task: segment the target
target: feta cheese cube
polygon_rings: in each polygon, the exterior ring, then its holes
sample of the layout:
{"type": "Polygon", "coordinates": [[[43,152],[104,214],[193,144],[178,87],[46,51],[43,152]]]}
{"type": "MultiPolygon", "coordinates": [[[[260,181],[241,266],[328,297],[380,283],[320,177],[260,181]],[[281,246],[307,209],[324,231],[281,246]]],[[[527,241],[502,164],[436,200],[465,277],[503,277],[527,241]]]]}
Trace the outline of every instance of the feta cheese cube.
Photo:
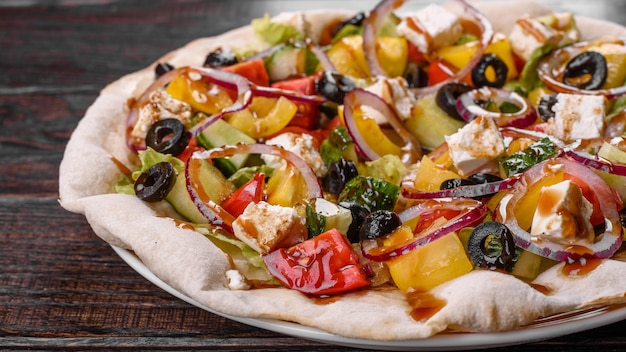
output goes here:
{"type": "Polygon", "coordinates": [[[262,201],[258,203],[251,203],[247,206],[242,214],[233,222],[232,226],[235,236],[261,254],[265,254],[279,248],[292,246],[305,240],[307,236],[307,230],[301,218],[297,213],[295,209],[271,204],[262,201]]]}
{"type": "Polygon", "coordinates": [[[428,53],[433,50],[442,47],[452,45],[461,37],[463,30],[457,15],[441,6],[435,4],[431,4],[412,15],[407,16],[396,26],[397,32],[411,42],[423,53],[428,53]]]}
{"type": "Polygon", "coordinates": [[[158,90],[151,93],[146,104],[141,107],[138,114],[137,120],[131,132],[131,136],[137,138],[145,138],[148,131],[154,122],[167,118],[174,118],[178,119],[185,124],[189,124],[192,114],[192,110],[190,105],[182,101],[175,99],[165,91],[158,90]]]}
{"type": "MultiPolygon", "coordinates": [[[[405,80],[400,77],[394,78],[378,77],[375,83],[364,89],[380,97],[394,108],[399,117],[403,120],[407,119],[411,116],[411,112],[413,107],[414,96],[410,92],[405,80]]],[[[377,121],[378,124],[388,123],[388,120],[381,114],[377,112],[374,112],[374,109],[366,109],[366,113],[377,121]]]]}
{"type": "MultiPolygon", "coordinates": [[[[327,169],[314,143],[314,140],[312,136],[306,133],[300,134],[290,132],[286,132],[275,137],[267,140],[265,144],[280,146],[287,150],[296,154],[302,158],[313,170],[318,177],[323,177],[327,173],[327,169]]],[[[267,165],[277,170],[287,162],[278,156],[266,155],[262,155],[261,157],[267,165]]]]}
{"type": "Polygon", "coordinates": [[[225,273],[228,280],[228,287],[232,290],[247,290],[251,288],[247,281],[245,277],[236,269],[228,270],[225,273]]]}
{"type": "Polygon", "coordinates": [[[557,36],[556,30],[535,19],[526,16],[517,20],[509,36],[509,40],[511,44],[513,52],[525,61],[529,59],[534,50],[549,42],[553,42],[557,36]]]}
{"type": "Polygon", "coordinates": [[[485,166],[505,152],[504,140],[492,118],[479,116],[450,136],[445,136],[454,165],[462,176],[471,174],[476,170],[485,166]]]}
{"type": "Polygon", "coordinates": [[[566,180],[551,186],[546,186],[541,189],[537,207],[535,211],[530,232],[539,240],[545,240],[566,245],[587,245],[593,243],[595,236],[593,227],[590,221],[593,210],[593,206],[589,201],[585,199],[579,186],[570,180],[566,180]]]}
{"type": "Polygon", "coordinates": [[[603,96],[595,96],[571,94],[559,93],[557,96],[557,101],[552,108],[555,114],[554,118],[549,119],[545,132],[567,142],[579,139],[589,139],[601,137],[604,127],[605,105],[605,100],[603,96]]]}

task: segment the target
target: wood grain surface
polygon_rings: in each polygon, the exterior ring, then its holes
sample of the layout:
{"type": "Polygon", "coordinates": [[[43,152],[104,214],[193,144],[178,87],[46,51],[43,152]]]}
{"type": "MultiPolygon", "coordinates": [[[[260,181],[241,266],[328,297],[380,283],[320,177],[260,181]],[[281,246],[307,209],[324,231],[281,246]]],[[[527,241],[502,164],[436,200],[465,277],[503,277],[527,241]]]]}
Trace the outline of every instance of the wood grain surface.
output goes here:
{"type": "MultiPolygon", "coordinates": [[[[104,86],[121,76],[144,67],[165,53],[201,36],[210,36],[249,23],[250,19],[285,9],[334,7],[369,8],[375,1],[360,2],[252,0],[242,1],[181,1],[45,0],[36,1],[2,0],[0,4],[0,350],[174,350],[339,351],[352,350],[270,332],[235,322],[194,307],[172,296],[145,280],[120,259],[110,247],[95,235],[83,217],[63,210],[58,204],[58,169],[66,142],[87,108],[104,86]]],[[[503,351],[547,350],[554,351],[626,351],[626,321],[603,327],[542,342],[492,350],[503,351]]]]}

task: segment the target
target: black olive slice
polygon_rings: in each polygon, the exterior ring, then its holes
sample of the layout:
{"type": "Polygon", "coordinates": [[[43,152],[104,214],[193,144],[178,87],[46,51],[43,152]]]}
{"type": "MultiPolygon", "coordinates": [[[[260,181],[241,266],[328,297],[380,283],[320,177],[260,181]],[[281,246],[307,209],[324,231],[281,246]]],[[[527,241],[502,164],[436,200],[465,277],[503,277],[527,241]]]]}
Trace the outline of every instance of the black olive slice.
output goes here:
{"type": "Polygon", "coordinates": [[[174,185],[176,178],[175,170],[171,163],[167,162],[160,162],[150,167],[147,172],[142,173],[135,182],[134,187],[136,196],[140,199],[147,202],[156,202],[164,199],[171,190],[174,185]]]}
{"type": "Polygon", "coordinates": [[[331,33],[334,38],[344,26],[350,25],[357,26],[357,27],[362,25],[366,17],[365,13],[364,12],[360,12],[355,15],[354,16],[343,21],[333,28],[333,29],[331,33]]]}
{"type": "Polygon", "coordinates": [[[230,66],[238,63],[238,59],[237,59],[236,55],[231,52],[227,51],[218,50],[212,52],[207,55],[205,59],[204,66],[216,68],[230,66]]]}
{"type": "Polygon", "coordinates": [[[428,86],[429,79],[426,70],[419,65],[412,62],[408,64],[404,74],[404,77],[407,83],[410,88],[420,88],[428,86]]]}
{"type": "Polygon", "coordinates": [[[343,104],[345,94],[356,88],[355,83],[347,77],[335,72],[326,71],[316,82],[315,89],[316,87],[316,92],[323,96],[329,100],[338,104],[343,104]]]}
{"type": "Polygon", "coordinates": [[[351,243],[359,243],[360,237],[359,230],[365,219],[371,212],[365,207],[361,205],[355,203],[347,202],[340,202],[338,205],[351,211],[352,221],[350,225],[346,235],[351,243]]]}
{"type": "Polygon", "coordinates": [[[155,67],[155,74],[157,78],[162,76],[164,74],[174,69],[174,66],[166,62],[159,62],[155,67]]]}
{"type": "Polygon", "coordinates": [[[479,267],[493,270],[497,269],[504,270],[508,269],[512,265],[515,249],[515,241],[511,232],[504,224],[492,221],[482,223],[474,228],[470,235],[468,242],[468,253],[472,261],[479,267]]]}
{"type": "Polygon", "coordinates": [[[440,190],[444,190],[453,189],[461,186],[474,185],[477,183],[473,181],[468,179],[458,178],[452,178],[454,179],[450,179],[443,181],[440,185],[440,190]]]}
{"type": "Polygon", "coordinates": [[[593,90],[600,89],[606,80],[608,72],[607,62],[603,55],[594,51],[586,51],[576,56],[568,62],[563,72],[563,84],[581,89],[593,90]]]}
{"type": "Polygon", "coordinates": [[[508,72],[508,68],[504,62],[495,54],[485,54],[472,70],[471,74],[472,82],[476,88],[485,86],[497,88],[501,88],[506,82],[508,72]],[[495,72],[495,79],[492,81],[486,77],[487,70],[490,66],[495,72]]]}
{"type": "Polygon", "coordinates": [[[179,155],[183,151],[184,151],[190,141],[191,135],[180,120],[173,118],[168,118],[155,122],[150,128],[145,138],[146,146],[151,148],[158,152],[175,156],[179,155]]]}
{"type": "Polygon", "coordinates": [[[358,171],[356,166],[354,162],[349,160],[342,159],[335,162],[330,163],[328,170],[327,183],[328,192],[335,194],[339,194],[343,190],[346,183],[358,175],[358,171]]]}
{"type": "Polygon", "coordinates": [[[368,215],[364,220],[359,230],[359,236],[360,240],[371,240],[391,233],[401,225],[401,222],[397,214],[391,211],[385,210],[376,210],[368,215]]]}
{"type": "Polygon", "coordinates": [[[456,103],[458,97],[464,93],[471,91],[473,88],[468,85],[464,83],[453,82],[444,85],[438,90],[435,97],[435,101],[438,106],[450,116],[460,121],[464,121],[460,115],[457,110],[456,103]]]}
{"type": "Polygon", "coordinates": [[[495,182],[502,181],[502,178],[496,175],[487,173],[478,173],[470,175],[466,178],[470,181],[476,182],[474,183],[478,184],[482,184],[495,182]]]}
{"type": "Polygon", "coordinates": [[[557,93],[551,93],[553,94],[546,95],[541,97],[538,107],[538,113],[542,120],[546,121],[550,119],[555,117],[555,113],[552,109],[555,104],[556,104],[557,100],[557,93]]]}

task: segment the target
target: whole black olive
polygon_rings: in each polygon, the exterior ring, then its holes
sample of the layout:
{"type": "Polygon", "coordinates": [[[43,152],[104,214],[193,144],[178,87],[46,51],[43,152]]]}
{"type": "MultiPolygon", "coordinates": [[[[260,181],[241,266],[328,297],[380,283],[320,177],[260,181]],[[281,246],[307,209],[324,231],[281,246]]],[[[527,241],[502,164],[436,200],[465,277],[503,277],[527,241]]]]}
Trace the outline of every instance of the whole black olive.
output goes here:
{"type": "Polygon", "coordinates": [[[608,71],[607,63],[605,57],[600,53],[593,51],[586,51],[576,56],[568,62],[563,72],[563,83],[576,88],[592,90],[599,89],[603,85],[606,80],[608,71]]]}
{"type": "Polygon", "coordinates": [[[548,95],[542,96],[538,105],[538,113],[542,120],[547,121],[551,118],[555,117],[555,112],[551,109],[557,102],[557,93],[553,93],[548,95]]]}
{"type": "Polygon", "coordinates": [[[440,190],[442,190],[453,189],[462,186],[473,185],[477,184],[475,182],[467,179],[459,178],[452,178],[454,179],[450,179],[443,181],[440,185],[440,190]]]}
{"type": "Polygon", "coordinates": [[[427,72],[419,65],[412,62],[408,64],[404,74],[404,77],[408,84],[409,88],[417,88],[426,87],[429,81],[427,72]]]}
{"type": "Polygon", "coordinates": [[[509,269],[513,261],[515,250],[515,241],[511,232],[506,225],[498,222],[491,221],[482,223],[474,228],[470,235],[468,242],[468,253],[472,261],[479,267],[493,270],[498,269],[505,270],[509,269]]]}
{"type": "Polygon", "coordinates": [[[350,225],[346,235],[351,243],[358,243],[360,240],[359,234],[359,230],[365,219],[371,212],[365,207],[355,203],[349,202],[340,202],[338,205],[351,211],[352,221],[350,225]]]}
{"type": "Polygon", "coordinates": [[[362,25],[366,17],[365,13],[364,12],[360,12],[356,14],[356,15],[341,22],[336,26],[333,29],[331,33],[334,38],[340,30],[347,25],[360,26],[362,25]]]}
{"type": "Polygon", "coordinates": [[[364,220],[359,230],[359,236],[360,240],[370,240],[389,234],[398,228],[402,224],[397,214],[391,211],[385,210],[376,210],[368,215],[364,220]]]}
{"type": "Polygon", "coordinates": [[[328,172],[327,183],[328,192],[335,194],[339,194],[343,190],[346,183],[358,175],[358,171],[354,162],[352,161],[341,158],[340,160],[333,162],[329,164],[328,172]]]}
{"type": "Polygon", "coordinates": [[[164,199],[171,190],[175,183],[176,175],[174,168],[170,162],[161,162],[151,166],[147,172],[142,173],[134,183],[134,188],[136,196],[143,201],[152,202],[156,202],[164,199]]]}
{"type": "Polygon", "coordinates": [[[237,57],[232,52],[226,51],[219,50],[211,52],[207,55],[203,66],[212,67],[224,67],[233,65],[238,63],[237,57]]]}
{"type": "Polygon", "coordinates": [[[340,104],[343,104],[345,94],[357,87],[351,79],[336,72],[326,71],[315,83],[316,92],[333,102],[340,104]]]}
{"type": "Polygon", "coordinates": [[[477,184],[482,184],[495,182],[502,181],[502,178],[496,175],[487,173],[476,173],[476,174],[469,175],[467,179],[476,183],[477,184]]]}
{"type": "Polygon", "coordinates": [[[156,122],[151,126],[146,136],[145,142],[147,147],[150,147],[156,151],[165,154],[170,154],[177,157],[186,147],[190,141],[191,135],[189,132],[180,120],[173,118],[167,118],[156,122]]]}
{"type": "Polygon", "coordinates": [[[435,97],[435,101],[438,106],[450,116],[458,120],[464,121],[457,111],[456,102],[459,96],[463,94],[472,90],[473,88],[466,84],[457,82],[453,82],[444,85],[438,90],[435,97]]]}
{"type": "Polygon", "coordinates": [[[159,62],[155,67],[155,75],[157,78],[170,71],[174,69],[174,66],[166,62],[162,63],[163,62],[159,62]]]}
{"type": "Polygon", "coordinates": [[[485,54],[472,70],[471,74],[472,82],[476,88],[485,86],[499,88],[505,85],[508,72],[508,68],[504,62],[495,54],[485,54]],[[490,66],[495,72],[495,79],[492,81],[486,77],[487,70],[490,66]]]}

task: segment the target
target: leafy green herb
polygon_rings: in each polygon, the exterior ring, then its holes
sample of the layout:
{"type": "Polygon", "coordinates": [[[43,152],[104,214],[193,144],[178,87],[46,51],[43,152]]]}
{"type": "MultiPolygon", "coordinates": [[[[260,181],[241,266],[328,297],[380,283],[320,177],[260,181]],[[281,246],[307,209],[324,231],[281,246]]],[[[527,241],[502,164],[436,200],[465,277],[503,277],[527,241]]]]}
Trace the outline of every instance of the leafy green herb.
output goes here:
{"type": "Polygon", "coordinates": [[[557,148],[547,137],[533,143],[525,149],[512,154],[512,155],[506,157],[500,161],[500,167],[503,174],[509,176],[523,172],[532,166],[540,162],[548,159],[557,154],[557,148]]]}

